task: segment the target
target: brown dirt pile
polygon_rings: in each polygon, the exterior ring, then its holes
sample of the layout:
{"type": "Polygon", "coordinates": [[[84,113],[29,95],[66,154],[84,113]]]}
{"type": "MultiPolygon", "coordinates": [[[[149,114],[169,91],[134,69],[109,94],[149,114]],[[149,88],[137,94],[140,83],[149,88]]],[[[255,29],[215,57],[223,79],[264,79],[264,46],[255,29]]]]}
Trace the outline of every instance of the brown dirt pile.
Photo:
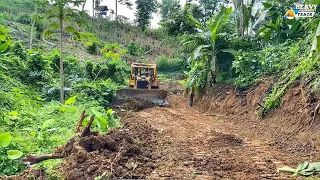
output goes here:
{"type": "Polygon", "coordinates": [[[59,166],[58,171],[67,179],[86,179],[90,180],[102,175],[105,177],[114,178],[144,178],[151,173],[155,157],[152,154],[152,147],[156,142],[154,136],[156,132],[146,123],[140,123],[132,117],[126,117],[126,123],[122,129],[116,130],[105,135],[98,134],[85,137],[78,139],[73,139],[62,149],[63,153],[68,154],[68,155],[64,162],[59,166]]]}

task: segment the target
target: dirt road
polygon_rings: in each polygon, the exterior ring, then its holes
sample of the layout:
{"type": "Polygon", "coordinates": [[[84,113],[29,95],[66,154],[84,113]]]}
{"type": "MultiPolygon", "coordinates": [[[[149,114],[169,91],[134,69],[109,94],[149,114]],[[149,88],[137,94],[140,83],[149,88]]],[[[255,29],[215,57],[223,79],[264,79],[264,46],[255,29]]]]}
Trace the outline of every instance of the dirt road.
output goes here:
{"type": "MultiPolygon", "coordinates": [[[[280,113],[267,120],[258,120],[253,117],[257,117],[252,110],[254,106],[242,106],[243,99],[237,98],[224,87],[217,93],[219,101],[200,101],[196,107],[188,108],[188,100],[181,95],[181,87],[174,84],[169,83],[165,87],[172,94],[167,98],[171,107],[153,107],[147,103],[131,100],[122,102],[114,107],[119,113],[123,127],[112,131],[105,135],[98,133],[93,133],[89,136],[72,138],[64,147],[58,148],[58,153],[63,154],[65,158],[61,165],[57,169],[57,173],[68,180],[81,179],[93,180],[97,179],[115,179],[119,178],[132,179],[226,179],[235,180],[242,179],[246,180],[269,179],[291,179],[289,174],[276,172],[277,168],[286,165],[294,167],[304,161],[320,161],[318,145],[311,144],[317,140],[307,141],[303,139],[295,141],[284,138],[289,134],[294,131],[293,120],[299,112],[291,109],[279,109],[280,113]],[[121,111],[127,107],[135,111],[121,111]],[[230,96],[222,96],[222,92],[230,96]]],[[[43,171],[34,171],[30,170],[12,179],[25,179],[31,176],[35,179],[48,179],[43,171]]],[[[255,105],[261,94],[252,95],[252,91],[246,98],[246,104],[255,105]]],[[[293,105],[289,106],[293,102],[287,101],[284,108],[298,108],[293,105]]],[[[299,135],[306,135],[306,132],[300,132],[299,135]]],[[[298,98],[287,98],[296,101],[298,98]]],[[[257,92],[264,92],[257,88],[257,92]]],[[[315,134],[311,131],[307,133],[315,134]]]]}
{"type": "Polygon", "coordinates": [[[308,159],[286,152],[282,152],[274,146],[269,146],[265,138],[257,136],[252,137],[250,131],[243,132],[243,127],[249,125],[245,123],[241,126],[233,124],[225,117],[207,115],[187,106],[186,100],[182,96],[174,95],[169,98],[170,107],[165,108],[161,107],[156,107],[143,110],[135,113],[135,115],[144,120],[159,132],[157,136],[157,146],[153,148],[159,158],[156,162],[155,168],[151,174],[147,177],[151,179],[167,178],[184,179],[289,179],[289,174],[275,173],[278,166],[289,165],[294,167],[302,161],[308,159]]]}

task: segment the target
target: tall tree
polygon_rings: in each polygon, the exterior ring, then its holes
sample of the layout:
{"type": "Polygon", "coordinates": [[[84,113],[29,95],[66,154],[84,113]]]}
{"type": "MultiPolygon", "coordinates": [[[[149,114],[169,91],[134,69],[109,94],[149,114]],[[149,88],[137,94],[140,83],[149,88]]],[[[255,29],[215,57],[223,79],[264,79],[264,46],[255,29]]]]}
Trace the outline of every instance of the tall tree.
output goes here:
{"type": "Polygon", "coordinates": [[[203,11],[204,15],[204,22],[206,22],[209,18],[210,20],[210,18],[215,11],[217,7],[219,0],[200,0],[200,5],[203,11]]]}
{"type": "Polygon", "coordinates": [[[155,0],[136,0],[137,8],[136,16],[139,27],[141,27],[143,31],[145,30],[148,25],[149,25],[152,18],[152,13],[156,12],[157,10],[157,1],[155,0]]]}
{"type": "Polygon", "coordinates": [[[51,29],[46,30],[46,34],[50,34],[52,30],[58,30],[60,35],[60,101],[63,105],[64,103],[64,77],[63,56],[63,34],[65,30],[69,32],[76,32],[74,27],[78,24],[82,22],[78,20],[81,20],[80,15],[77,10],[70,7],[71,4],[73,7],[77,7],[82,4],[84,0],[50,0],[50,7],[46,13],[47,18],[50,19],[50,23],[49,28],[51,29]]]}
{"type": "Polygon", "coordinates": [[[172,14],[177,12],[179,11],[181,7],[180,5],[180,1],[178,0],[162,0],[160,8],[161,19],[163,20],[165,19],[172,14]]]}

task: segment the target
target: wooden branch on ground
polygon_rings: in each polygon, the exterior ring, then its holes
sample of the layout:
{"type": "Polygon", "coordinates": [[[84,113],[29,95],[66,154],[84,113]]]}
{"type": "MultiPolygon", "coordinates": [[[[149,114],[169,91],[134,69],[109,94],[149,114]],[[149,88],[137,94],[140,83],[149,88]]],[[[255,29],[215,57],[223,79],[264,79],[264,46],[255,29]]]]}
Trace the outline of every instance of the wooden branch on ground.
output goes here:
{"type": "Polygon", "coordinates": [[[30,154],[25,158],[23,158],[23,161],[31,163],[29,164],[31,165],[36,164],[43,161],[51,159],[56,159],[63,158],[63,156],[61,155],[48,154],[44,155],[36,156],[30,154]]]}
{"type": "Polygon", "coordinates": [[[90,120],[84,129],[81,135],[81,137],[83,137],[87,136],[91,134],[90,128],[94,120],[94,114],[90,119],[90,120]]]}
{"type": "Polygon", "coordinates": [[[78,133],[80,130],[80,128],[82,124],[84,119],[90,115],[87,115],[86,113],[84,109],[80,117],[80,118],[76,127],[75,133],[78,133]]]}

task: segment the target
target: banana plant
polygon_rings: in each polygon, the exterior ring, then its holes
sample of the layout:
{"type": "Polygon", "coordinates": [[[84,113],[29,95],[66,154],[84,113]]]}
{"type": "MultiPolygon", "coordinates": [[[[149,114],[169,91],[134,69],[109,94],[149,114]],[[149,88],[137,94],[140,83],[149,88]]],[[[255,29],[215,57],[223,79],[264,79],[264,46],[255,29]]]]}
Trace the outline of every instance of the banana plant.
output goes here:
{"type": "Polygon", "coordinates": [[[211,17],[205,25],[196,20],[189,12],[188,16],[193,23],[196,28],[198,32],[190,35],[184,35],[182,38],[181,44],[186,48],[185,51],[188,57],[187,61],[191,69],[188,73],[189,75],[187,87],[194,87],[201,88],[197,90],[204,89],[207,85],[209,81],[214,81],[217,68],[216,56],[220,49],[216,45],[217,40],[227,34],[224,32],[220,32],[221,28],[228,20],[232,10],[231,8],[222,7],[219,13],[211,17]]]}

